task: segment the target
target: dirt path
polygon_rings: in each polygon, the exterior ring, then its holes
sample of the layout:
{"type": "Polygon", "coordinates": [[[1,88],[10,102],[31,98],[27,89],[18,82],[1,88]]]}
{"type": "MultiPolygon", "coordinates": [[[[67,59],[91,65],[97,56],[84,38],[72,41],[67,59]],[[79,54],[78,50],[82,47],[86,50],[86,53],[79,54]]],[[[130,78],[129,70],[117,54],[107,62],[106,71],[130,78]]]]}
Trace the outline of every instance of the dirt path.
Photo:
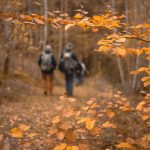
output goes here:
{"type": "MultiPolygon", "coordinates": [[[[5,137],[10,137],[10,130],[15,127],[18,127],[18,125],[23,124],[31,126],[31,128],[32,132],[37,133],[40,135],[40,139],[41,139],[47,136],[47,134],[51,127],[51,121],[53,117],[59,113],[59,109],[61,109],[61,106],[71,107],[69,102],[69,105],[60,100],[59,98],[64,92],[64,87],[62,86],[56,86],[55,89],[54,96],[44,96],[43,93],[42,89],[37,88],[33,90],[35,92],[29,96],[25,96],[24,99],[21,99],[16,102],[10,103],[5,103],[0,105],[0,134],[3,134],[7,136],[5,137]]],[[[112,90],[111,86],[103,82],[103,88],[98,82],[97,84],[97,80],[89,79],[84,85],[77,87],[75,87],[75,98],[78,100],[72,105],[76,105],[76,107],[80,106],[81,107],[83,103],[84,102],[89,99],[89,98],[94,97],[108,98],[112,96],[112,90]],[[104,84],[105,84],[105,88],[104,89],[104,84]]],[[[15,147],[15,139],[9,138],[7,139],[10,142],[8,143],[12,143],[13,150],[18,150],[20,149],[15,147]]]]}

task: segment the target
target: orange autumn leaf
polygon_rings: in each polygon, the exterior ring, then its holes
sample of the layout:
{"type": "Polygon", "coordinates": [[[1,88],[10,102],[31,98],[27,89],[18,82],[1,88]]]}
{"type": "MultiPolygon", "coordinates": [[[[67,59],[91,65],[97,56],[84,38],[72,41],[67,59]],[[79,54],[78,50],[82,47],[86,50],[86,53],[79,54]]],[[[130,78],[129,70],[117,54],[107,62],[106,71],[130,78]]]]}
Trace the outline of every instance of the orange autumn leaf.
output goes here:
{"type": "Polygon", "coordinates": [[[87,107],[82,107],[81,109],[86,111],[87,110],[89,109],[89,106],[85,106],[87,107]]]}
{"type": "Polygon", "coordinates": [[[37,18],[33,18],[33,19],[37,24],[44,25],[45,24],[43,20],[42,22],[42,20],[37,18]]]}
{"type": "Polygon", "coordinates": [[[56,124],[60,122],[60,116],[55,116],[52,120],[51,122],[54,124],[56,124]]]}
{"type": "Polygon", "coordinates": [[[133,146],[130,146],[132,145],[126,142],[121,142],[121,143],[116,145],[117,148],[122,149],[124,148],[129,149],[133,149],[133,146]]]}
{"type": "Polygon", "coordinates": [[[68,146],[67,145],[66,150],[79,150],[79,147],[77,146],[68,146]]]}
{"type": "Polygon", "coordinates": [[[147,102],[143,101],[141,102],[137,105],[136,110],[137,110],[141,111],[146,103],[147,102]]]}
{"type": "Polygon", "coordinates": [[[30,126],[29,126],[22,124],[19,126],[19,129],[22,131],[26,131],[30,129],[30,126]]]}
{"type": "Polygon", "coordinates": [[[109,118],[113,118],[115,115],[116,114],[112,111],[107,111],[107,116],[108,114],[109,118]]]}
{"type": "Polygon", "coordinates": [[[99,136],[101,132],[101,129],[98,127],[94,127],[91,131],[90,129],[90,134],[97,136],[99,136]]]}
{"type": "Polygon", "coordinates": [[[60,143],[62,144],[56,146],[53,150],[65,150],[67,146],[68,145],[64,143],[60,143]]]}
{"type": "Polygon", "coordinates": [[[117,55],[119,55],[123,57],[126,56],[127,53],[125,48],[121,47],[119,47],[115,49],[117,55]]]}
{"type": "Polygon", "coordinates": [[[18,128],[14,128],[12,129],[11,130],[11,135],[12,137],[21,138],[23,137],[23,135],[22,131],[18,128]]]}
{"type": "Polygon", "coordinates": [[[91,109],[96,108],[100,106],[96,103],[92,104],[91,105],[90,107],[91,109]]]}
{"type": "Polygon", "coordinates": [[[87,121],[89,118],[80,118],[78,122],[77,120],[77,124],[83,123],[87,121]]]}
{"type": "Polygon", "coordinates": [[[66,25],[65,26],[65,30],[67,30],[72,27],[76,25],[74,24],[68,24],[66,25]]]}
{"type": "Polygon", "coordinates": [[[83,17],[81,13],[77,13],[74,17],[76,19],[82,19],[83,17]]]}
{"type": "Polygon", "coordinates": [[[144,120],[144,121],[150,118],[150,116],[148,115],[141,115],[142,120],[144,120]]]}
{"type": "Polygon", "coordinates": [[[117,40],[117,42],[124,43],[126,40],[126,38],[121,38],[117,40]]]}
{"type": "Polygon", "coordinates": [[[63,140],[65,136],[64,132],[58,132],[56,135],[56,136],[59,140],[63,140]]]}
{"type": "Polygon", "coordinates": [[[48,131],[48,135],[50,136],[57,133],[58,131],[58,129],[52,129],[48,131]]]}
{"type": "Polygon", "coordinates": [[[86,129],[90,130],[94,128],[95,124],[95,120],[90,118],[86,120],[86,125],[85,123],[86,129]]]}
{"type": "Polygon", "coordinates": [[[38,135],[38,133],[29,133],[28,136],[30,138],[32,138],[38,135]]]}
{"type": "Polygon", "coordinates": [[[74,116],[74,109],[72,108],[68,108],[66,109],[62,112],[62,116],[68,118],[72,116],[73,114],[74,116]]]}

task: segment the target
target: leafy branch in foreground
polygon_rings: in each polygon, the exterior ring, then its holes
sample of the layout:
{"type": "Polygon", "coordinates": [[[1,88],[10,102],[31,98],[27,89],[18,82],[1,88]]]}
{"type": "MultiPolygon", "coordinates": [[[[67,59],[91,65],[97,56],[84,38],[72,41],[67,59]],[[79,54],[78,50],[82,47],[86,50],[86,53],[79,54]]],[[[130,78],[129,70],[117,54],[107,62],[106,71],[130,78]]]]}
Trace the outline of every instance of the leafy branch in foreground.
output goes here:
{"type": "MultiPolygon", "coordinates": [[[[51,139],[51,142],[54,143],[52,148],[55,150],[77,150],[86,148],[88,150],[91,146],[88,144],[92,141],[95,141],[99,147],[102,144],[108,148],[111,146],[121,149],[125,148],[128,149],[146,148],[150,148],[149,142],[150,140],[149,136],[150,136],[148,132],[146,133],[142,132],[150,127],[149,107],[150,101],[149,102],[150,95],[147,94],[147,96],[135,106],[132,106],[127,98],[123,97],[121,92],[118,91],[111,100],[99,100],[92,98],[86,102],[80,107],[75,107],[75,103],[79,100],[72,98],[67,98],[63,96],[60,97],[60,101],[64,105],[59,105],[55,108],[56,112],[55,116],[50,120],[50,128],[47,132],[47,136],[45,142],[49,139],[51,139]],[[136,128],[140,129],[137,132],[136,128]]],[[[11,136],[16,138],[20,138],[22,139],[28,137],[33,140],[37,138],[35,137],[40,135],[34,132],[29,131],[30,126],[26,125],[22,125],[17,128],[13,128],[11,131],[11,136]]]]}

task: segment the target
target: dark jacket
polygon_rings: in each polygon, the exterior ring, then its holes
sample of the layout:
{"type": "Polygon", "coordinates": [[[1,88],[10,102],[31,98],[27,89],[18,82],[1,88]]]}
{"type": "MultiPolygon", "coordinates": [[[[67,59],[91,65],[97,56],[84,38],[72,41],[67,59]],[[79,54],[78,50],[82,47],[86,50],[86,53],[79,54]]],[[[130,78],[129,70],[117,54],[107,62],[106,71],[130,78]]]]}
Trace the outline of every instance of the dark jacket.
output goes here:
{"type": "Polygon", "coordinates": [[[76,63],[76,64],[75,68],[71,71],[72,73],[70,74],[75,74],[77,70],[78,66],[79,68],[78,63],[79,63],[78,59],[76,55],[73,51],[65,50],[61,55],[61,61],[60,59],[59,69],[60,71],[66,73],[64,74],[68,74],[68,70],[65,70],[65,69],[64,65],[65,67],[64,54],[66,52],[70,52],[71,53],[71,57],[76,63]]]}

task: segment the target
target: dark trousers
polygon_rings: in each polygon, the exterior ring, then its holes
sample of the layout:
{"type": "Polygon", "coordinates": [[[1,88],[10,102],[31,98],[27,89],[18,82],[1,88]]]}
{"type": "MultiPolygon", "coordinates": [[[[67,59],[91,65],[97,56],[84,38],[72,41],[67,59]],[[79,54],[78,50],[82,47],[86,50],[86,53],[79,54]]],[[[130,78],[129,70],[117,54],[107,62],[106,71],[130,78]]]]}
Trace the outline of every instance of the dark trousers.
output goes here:
{"type": "Polygon", "coordinates": [[[69,96],[73,96],[73,85],[74,75],[72,74],[66,74],[65,72],[65,77],[66,87],[66,91],[68,95],[69,96]]]}

